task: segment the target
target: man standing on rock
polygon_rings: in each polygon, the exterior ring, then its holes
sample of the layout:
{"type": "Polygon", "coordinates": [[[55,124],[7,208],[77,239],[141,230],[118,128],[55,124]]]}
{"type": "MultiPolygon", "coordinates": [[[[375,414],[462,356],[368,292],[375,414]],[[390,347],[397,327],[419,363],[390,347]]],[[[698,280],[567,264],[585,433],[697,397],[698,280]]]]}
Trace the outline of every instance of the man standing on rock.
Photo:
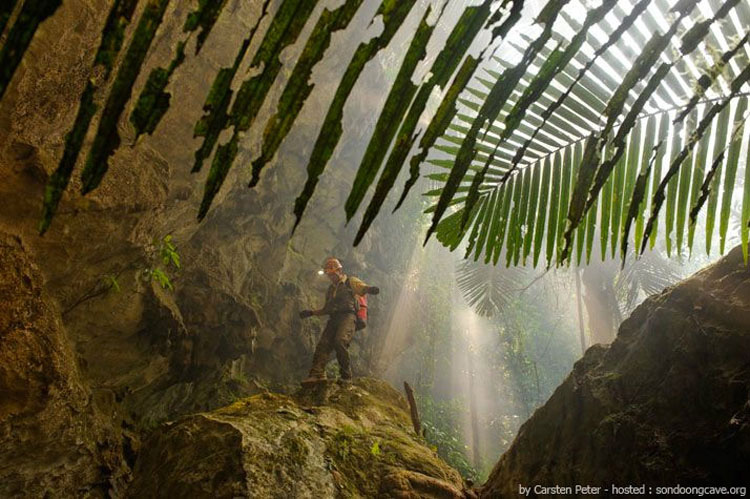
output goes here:
{"type": "Polygon", "coordinates": [[[325,369],[332,351],[335,351],[340,369],[341,384],[351,384],[352,374],[348,348],[357,327],[360,304],[360,298],[367,294],[377,295],[380,291],[378,287],[367,285],[356,277],[344,275],[341,263],[334,257],[328,257],[325,262],[322,272],[330,278],[331,284],[327,290],[325,305],[320,310],[304,310],[299,314],[302,319],[314,316],[329,315],[329,320],[317,344],[308,378],[303,381],[302,385],[313,384],[325,380],[325,369]]]}

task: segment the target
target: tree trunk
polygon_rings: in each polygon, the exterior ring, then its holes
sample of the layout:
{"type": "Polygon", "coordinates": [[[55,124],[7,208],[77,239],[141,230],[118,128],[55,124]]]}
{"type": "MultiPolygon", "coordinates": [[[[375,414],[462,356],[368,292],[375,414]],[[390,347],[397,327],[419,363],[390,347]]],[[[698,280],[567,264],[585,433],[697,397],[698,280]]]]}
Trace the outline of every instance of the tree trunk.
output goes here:
{"type": "Polygon", "coordinates": [[[473,362],[471,350],[471,345],[467,343],[467,372],[469,389],[470,405],[470,415],[472,438],[473,464],[476,468],[479,466],[481,459],[478,414],[476,392],[474,380],[473,362]]]}
{"type": "Polygon", "coordinates": [[[583,311],[581,287],[581,281],[580,270],[577,266],[575,269],[576,292],[577,306],[578,320],[579,324],[580,340],[581,345],[582,355],[585,354],[586,348],[585,328],[584,325],[583,311]]]}
{"type": "Polygon", "coordinates": [[[616,262],[605,262],[587,267],[583,272],[582,281],[585,291],[583,298],[589,320],[589,327],[591,338],[591,343],[611,343],[615,337],[616,330],[620,322],[620,314],[614,290],[614,280],[616,273],[616,262]]]}

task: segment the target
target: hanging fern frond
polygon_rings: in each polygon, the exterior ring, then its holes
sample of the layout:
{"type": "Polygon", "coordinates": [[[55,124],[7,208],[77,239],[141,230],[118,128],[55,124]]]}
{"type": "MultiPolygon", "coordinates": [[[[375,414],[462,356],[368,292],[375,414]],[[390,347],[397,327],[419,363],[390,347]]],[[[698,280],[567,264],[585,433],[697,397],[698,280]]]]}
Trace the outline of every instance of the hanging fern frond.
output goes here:
{"type": "MultiPolygon", "coordinates": [[[[412,80],[412,76],[418,64],[426,55],[426,48],[435,27],[442,16],[443,10],[433,24],[429,24],[427,20],[431,13],[431,8],[428,8],[418,27],[392,86],[376,124],[353,183],[351,191],[345,203],[346,216],[348,222],[357,210],[369,187],[375,178],[397,129],[391,125],[395,122],[400,122],[406,113],[418,87],[412,80]]],[[[485,8],[488,13],[490,8],[485,8]]]]}
{"type": "MultiPolygon", "coordinates": [[[[238,145],[240,133],[249,129],[282,67],[280,56],[282,50],[295,42],[308,20],[317,4],[317,0],[284,0],[275,15],[259,47],[252,60],[251,67],[262,69],[259,73],[243,81],[237,93],[228,116],[233,126],[232,137],[218,150],[214,158],[207,178],[198,218],[200,221],[205,216],[215,196],[221,187],[236,158],[239,149],[238,145]]],[[[219,129],[213,137],[218,138],[219,129]]]]}
{"type": "Polygon", "coordinates": [[[103,30],[99,47],[94,57],[93,65],[105,68],[103,79],[98,85],[90,79],[81,95],[78,111],[72,127],[65,137],[64,150],[57,167],[49,179],[45,188],[41,220],[39,226],[39,234],[44,234],[50,225],[63,194],[69,183],[86,135],[90,127],[91,122],[98,109],[94,101],[97,90],[108,81],[113,68],[114,62],[122,47],[124,29],[131,21],[138,0],[116,0],[110,10],[103,30]]]}
{"type": "MultiPolygon", "coordinates": [[[[486,46],[478,57],[467,56],[426,129],[419,143],[419,152],[410,159],[410,174],[405,184],[401,195],[394,209],[394,212],[400,207],[413,186],[418,180],[420,173],[420,166],[427,158],[429,150],[435,145],[438,138],[446,131],[457,111],[457,103],[459,95],[464,91],[491,47],[498,40],[505,39],[508,33],[521,17],[522,10],[524,5],[524,0],[512,0],[512,4],[507,16],[499,25],[492,29],[491,42],[486,46]]],[[[507,6],[509,0],[504,0],[502,7],[507,6]]],[[[490,20],[490,25],[495,21],[494,16],[490,20]]]]}
{"type": "MultiPolygon", "coordinates": [[[[612,140],[613,154],[598,167],[599,157],[595,155],[588,156],[594,164],[584,164],[581,168],[587,172],[596,172],[592,186],[588,175],[579,177],[569,212],[568,225],[565,236],[565,246],[562,252],[562,260],[566,259],[570,251],[572,234],[593,202],[598,196],[602,186],[625,151],[627,138],[636,122],[638,114],[646,104],[673,66],[674,62],[661,64],[650,77],[646,86],[641,91],[628,113],[619,125],[618,132],[612,140]],[[588,200],[583,208],[581,201],[585,196],[588,200]]],[[[629,95],[639,81],[645,77],[667,47],[683,19],[697,5],[697,0],[686,0],[679,3],[678,17],[672,23],[665,33],[656,32],[646,44],[608,101],[603,113],[606,118],[606,124],[597,134],[597,147],[601,148],[608,141],[616,122],[622,113],[629,95]]]]}
{"type": "MultiPolygon", "coordinates": [[[[561,9],[570,0],[549,0],[536,21],[544,25],[544,29],[540,37],[533,41],[525,51],[521,61],[515,66],[502,74],[488,95],[479,112],[456,157],[456,161],[439,199],[437,208],[432,218],[432,223],[427,233],[426,241],[434,231],[448,204],[453,197],[473,158],[476,144],[479,139],[479,135],[485,124],[494,122],[514,89],[526,72],[529,65],[552,35],[552,28],[561,9]]],[[[473,205],[476,201],[477,188],[473,188],[467,198],[467,209],[464,213],[470,212],[473,205]]],[[[462,219],[462,227],[466,224],[467,218],[462,219]]]]}
{"type": "Polygon", "coordinates": [[[671,259],[662,257],[658,252],[651,252],[638,259],[632,258],[625,261],[623,266],[616,276],[614,285],[615,293],[619,300],[622,314],[627,314],[631,313],[642,297],[654,295],[675,284],[682,278],[682,273],[678,263],[671,259]]]}
{"type": "Polygon", "coordinates": [[[383,0],[376,14],[381,17],[384,27],[382,33],[366,43],[360,44],[354,54],[341,80],[325,117],[311,154],[308,165],[308,177],[302,192],[295,201],[294,206],[295,222],[293,230],[298,226],[305,209],[314,191],[318,181],[335,149],[343,131],[341,123],[344,106],[358,78],[367,63],[381,50],[389,44],[413,7],[416,0],[383,0]]]}
{"type": "Polygon", "coordinates": [[[140,18],[134,34],[124,58],[119,67],[109,92],[95,136],[87,157],[81,176],[83,195],[98,187],[108,169],[110,157],[120,145],[120,138],[117,127],[121,115],[132,94],[132,88],[141,70],[158,28],[162,23],[169,0],[149,0],[140,18]]]}
{"type": "MultiPolygon", "coordinates": [[[[445,88],[462,58],[490,16],[491,1],[486,0],[478,6],[466,8],[431,67],[431,76],[420,88],[402,122],[398,120],[390,125],[395,128],[400,124],[392,149],[378,181],[374,195],[367,208],[353,244],[358,244],[379,212],[381,206],[394,184],[417,138],[416,130],[421,116],[435,87],[445,88]]],[[[377,167],[379,167],[386,150],[377,158],[377,167]]],[[[349,204],[347,215],[353,214],[354,204],[349,204]]],[[[495,20],[490,18],[490,24],[495,20]]]]}
{"type": "MultiPolygon", "coordinates": [[[[232,66],[221,68],[215,77],[203,106],[204,115],[198,120],[194,127],[194,137],[203,137],[203,141],[200,147],[194,153],[195,160],[191,172],[196,173],[200,171],[204,162],[212,153],[222,131],[227,128],[230,119],[229,108],[234,92],[230,87],[239,68],[262,21],[265,17],[271,0],[264,0],[260,13],[246,38],[242,42],[232,66]]],[[[199,219],[201,215],[199,210],[199,219]]]]}
{"type": "Polygon", "coordinates": [[[16,6],[18,0],[9,0],[0,4],[0,33],[2,33],[16,6]]]}
{"type": "Polygon", "coordinates": [[[314,66],[322,59],[330,44],[332,33],[347,28],[362,3],[362,0],[351,0],[334,10],[325,9],[319,18],[297,62],[285,88],[280,98],[276,113],[270,118],[265,128],[263,136],[262,153],[252,163],[252,176],[250,186],[256,185],[260,178],[261,171],[276,153],[282,142],[291,129],[293,124],[307,99],[314,87],[310,80],[314,66]]]}
{"type": "Polygon", "coordinates": [[[198,55],[202,46],[212,29],[223,9],[227,0],[214,1],[210,0],[200,0],[197,8],[188,14],[183,30],[187,35],[182,41],[178,42],[173,58],[166,68],[159,67],[152,70],[145,85],[138,98],[130,118],[136,133],[136,140],[142,133],[153,134],[164,115],[170,107],[171,95],[166,89],[176,69],[185,62],[185,47],[192,34],[200,28],[197,38],[195,54],[198,55]]]}
{"type": "MultiPolygon", "coordinates": [[[[728,238],[732,203],[749,135],[745,120],[750,84],[749,10],[742,0],[729,0],[714,6],[704,0],[641,0],[625,3],[603,0],[584,9],[577,0],[547,0],[535,21],[538,27],[533,38],[518,32],[524,6],[523,0],[486,0],[465,8],[421,84],[412,80],[443,18],[438,15],[452,0],[432,3],[432,15],[416,0],[381,0],[375,18],[382,23],[382,31],[357,47],[329,104],[307,167],[307,180],[293,207],[296,228],[343,133],[342,116],[363,68],[408,25],[408,49],[381,112],[343,210],[350,221],[376,183],[354,242],[361,242],[408,161],[410,171],[395,207],[399,207],[427,164],[436,170],[426,174],[441,187],[432,190],[436,201],[427,211],[432,217],[426,240],[434,233],[441,242],[455,250],[469,237],[469,257],[498,264],[504,251],[506,265],[544,260],[547,266],[589,261],[597,240],[601,257],[627,254],[631,240],[640,252],[654,246],[659,228],[669,255],[692,249],[701,209],[705,211],[706,251],[718,225],[719,249],[724,251],[728,238]],[[444,95],[433,116],[425,116],[431,96],[439,91],[444,95]],[[483,34],[486,44],[471,51],[483,34]]],[[[311,91],[310,76],[327,51],[333,32],[346,28],[365,2],[341,2],[335,9],[319,8],[318,1],[296,0],[264,1],[231,66],[218,70],[193,133],[204,140],[195,154],[194,172],[214,153],[198,218],[206,214],[243,145],[244,132],[253,125],[284,65],[280,57],[314,22],[273,116],[266,124],[260,156],[253,161],[249,186],[254,186],[288,134],[311,91]],[[240,84],[234,81],[242,64],[256,70],[240,84]],[[217,148],[220,133],[232,126],[231,138],[217,148]],[[261,23],[273,5],[275,9],[269,23],[261,23]],[[260,43],[252,43],[256,33],[263,34],[260,43]]],[[[124,31],[136,11],[137,0],[114,0],[94,63],[104,67],[105,78],[86,87],[60,163],[45,193],[42,231],[47,228],[72,173],[89,126],[98,112],[98,89],[115,73],[82,174],[83,194],[95,190],[106,173],[110,156],[119,145],[119,121],[132,95],[140,95],[131,115],[136,135],[154,132],[169,104],[168,83],[184,59],[187,39],[196,32],[198,53],[227,3],[199,0],[188,16],[168,67],[155,69],[138,93],[132,90],[163,19],[180,9],[167,9],[169,0],[144,0],[137,25],[126,44],[124,31]]],[[[40,23],[55,12],[60,1],[24,2],[20,7],[13,1],[0,8],[0,24],[18,12],[0,52],[0,98],[40,23]]],[[[747,245],[750,201],[744,188],[739,234],[747,245]]]]}

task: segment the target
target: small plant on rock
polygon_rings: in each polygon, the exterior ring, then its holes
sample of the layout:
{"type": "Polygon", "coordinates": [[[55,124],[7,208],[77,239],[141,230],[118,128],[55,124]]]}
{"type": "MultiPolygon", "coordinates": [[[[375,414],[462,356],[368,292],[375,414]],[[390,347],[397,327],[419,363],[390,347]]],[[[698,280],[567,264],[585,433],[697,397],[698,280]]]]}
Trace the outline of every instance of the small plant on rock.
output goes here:
{"type": "Polygon", "coordinates": [[[172,235],[168,234],[160,240],[156,240],[153,245],[147,249],[150,256],[149,261],[153,263],[141,271],[143,279],[148,282],[155,280],[163,289],[174,290],[174,286],[169,273],[170,268],[179,270],[181,267],[181,259],[173,240],[172,235]]]}

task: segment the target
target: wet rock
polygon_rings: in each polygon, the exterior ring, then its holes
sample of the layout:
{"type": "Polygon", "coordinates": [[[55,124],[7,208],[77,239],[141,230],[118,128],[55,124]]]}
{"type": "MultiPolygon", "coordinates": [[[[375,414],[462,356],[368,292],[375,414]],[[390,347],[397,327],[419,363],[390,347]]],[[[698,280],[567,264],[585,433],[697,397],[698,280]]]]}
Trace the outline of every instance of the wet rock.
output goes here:
{"type": "Polygon", "coordinates": [[[192,415],[158,427],[146,441],[136,463],[133,482],[127,492],[129,497],[382,497],[405,498],[409,497],[464,498],[461,478],[412,432],[405,399],[385,382],[363,378],[347,389],[332,384],[326,405],[310,405],[302,392],[292,397],[266,392],[238,401],[229,406],[212,412],[192,415]]]}
{"type": "Polygon", "coordinates": [[[722,260],[685,281],[647,300],[621,325],[617,338],[609,347],[598,345],[591,347],[551,398],[521,428],[515,441],[496,466],[483,490],[482,497],[517,497],[519,484],[552,486],[599,485],[740,485],[746,482],[750,451],[748,390],[750,386],[750,270],[744,266],[740,249],[736,248],[722,260]]]}

